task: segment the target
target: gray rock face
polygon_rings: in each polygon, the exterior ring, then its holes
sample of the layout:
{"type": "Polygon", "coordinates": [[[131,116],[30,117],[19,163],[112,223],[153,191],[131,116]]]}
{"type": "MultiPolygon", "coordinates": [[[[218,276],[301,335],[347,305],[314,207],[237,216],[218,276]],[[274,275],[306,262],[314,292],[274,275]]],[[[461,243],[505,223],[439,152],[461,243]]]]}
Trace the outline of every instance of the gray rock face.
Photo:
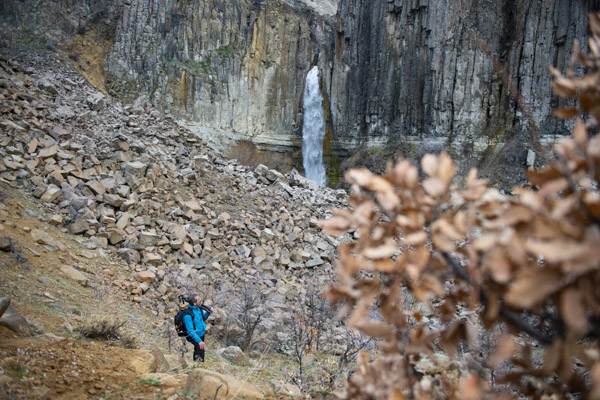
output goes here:
{"type": "MultiPolygon", "coordinates": [[[[331,104],[336,148],[351,149],[357,146],[380,147],[387,144],[398,145],[407,156],[418,156],[428,151],[450,150],[455,158],[470,166],[478,163],[483,153],[495,154],[514,140],[519,140],[523,148],[532,146],[530,132],[536,124],[544,138],[552,138],[566,128],[550,115],[557,99],[551,95],[549,64],[564,70],[575,38],[585,43],[587,24],[587,14],[594,7],[590,2],[558,0],[550,3],[519,0],[490,1],[404,0],[367,2],[356,0],[341,0],[340,5],[332,77],[331,104]]],[[[519,151],[517,162],[525,166],[526,151],[519,151]]]]}
{"type": "MultiPolygon", "coordinates": [[[[543,143],[566,131],[566,127],[550,115],[558,100],[551,94],[548,64],[564,70],[574,39],[586,44],[587,13],[598,8],[598,2],[559,0],[547,2],[472,0],[396,0],[378,1],[338,0],[273,0],[260,2],[251,0],[186,2],[172,0],[84,1],[73,4],[57,0],[46,2],[7,0],[1,4],[0,19],[8,36],[10,29],[59,44],[94,27],[108,43],[104,69],[108,91],[140,104],[148,103],[172,114],[215,147],[223,149],[232,141],[251,140],[262,149],[296,150],[301,146],[302,96],[306,74],[315,62],[319,66],[329,109],[327,122],[331,133],[331,147],[326,151],[345,157],[364,147],[388,148],[414,159],[425,153],[448,149],[464,170],[473,166],[486,167],[509,164],[519,172],[526,166],[527,151],[539,147],[534,138],[538,130],[543,143]]],[[[93,111],[100,111],[108,101],[94,94],[85,101],[93,111]]],[[[67,106],[54,110],[56,118],[64,123],[75,116],[67,106]]],[[[42,78],[39,84],[51,95],[57,90],[51,76],[42,78]]],[[[138,133],[142,129],[129,120],[127,126],[138,133]]],[[[119,161],[130,161],[124,148],[119,161]]],[[[192,182],[197,177],[186,172],[182,174],[192,182]]]]}
{"type": "MultiPolygon", "coordinates": [[[[234,7],[230,1],[217,0],[208,2],[148,1],[135,0],[125,4],[116,31],[116,39],[106,59],[107,87],[114,93],[123,97],[147,99],[156,107],[170,112],[200,133],[204,132],[203,127],[215,128],[224,133],[219,140],[250,139],[265,145],[274,144],[285,147],[299,144],[302,138],[296,136],[302,122],[301,105],[305,75],[320,53],[331,51],[320,47],[329,45],[334,26],[331,10],[336,8],[333,0],[317,2],[330,7],[316,7],[329,14],[320,15],[310,7],[311,2],[273,1],[263,2],[237,0],[234,7]]],[[[326,67],[327,57],[323,57],[320,64],[326,67]]]]}

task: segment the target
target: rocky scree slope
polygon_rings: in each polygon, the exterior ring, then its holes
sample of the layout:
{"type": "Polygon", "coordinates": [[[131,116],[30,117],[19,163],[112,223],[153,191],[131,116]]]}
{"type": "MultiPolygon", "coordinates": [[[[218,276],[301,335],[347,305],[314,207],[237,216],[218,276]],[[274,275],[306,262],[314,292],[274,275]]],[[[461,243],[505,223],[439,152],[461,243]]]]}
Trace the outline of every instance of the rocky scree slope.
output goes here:
{"type": "MultiPolygon", "coordinates": [[[[127,273],[113,277],[112,285],[127,294],[129,301],[143,305],[165,320],[165,328],[171,327],[177,294],[197,290],[211,299],[226,298],[233,301],[241,283],[251,283],[268,294],[269,310],[259,333],[276,348],[282,343],[277,335],[293,304],[308,287],[323,288],[331,279],[337,240],[322,234],[315,221],[325,217],[332,206],[343,206],[346,201],[346,192],[317,187],[295,172],[285,175],[263,166],[250,168],[217,156],[195,136],[155,110],[130,106],[103,95],[54,53],[37,54],[4,54],[0,60],[1,131],[0,176],[2,182],[29,193],[47,210],[46,222],[85,239],[84,244],[92,254],[115,256],[127,261],[127,273]]],[[[230,304],[212,304],[223,313],[217,313],[213,335],[220,336],[230,304]]],[[[93,271],[78,270],[82,285],[93,271]]],[[[58,245],[50,241],[43,244],[52,248],[58,245]]]]}

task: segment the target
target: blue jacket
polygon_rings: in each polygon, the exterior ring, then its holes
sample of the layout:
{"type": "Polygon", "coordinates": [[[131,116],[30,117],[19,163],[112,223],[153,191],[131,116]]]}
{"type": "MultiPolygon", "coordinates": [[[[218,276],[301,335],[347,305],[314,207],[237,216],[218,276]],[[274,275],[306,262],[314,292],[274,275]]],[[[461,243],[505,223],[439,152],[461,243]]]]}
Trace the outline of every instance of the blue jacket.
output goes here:
{"type": "Polygon", "coordinates": [[[198,343],[202,342],[201,337],[205,335],[206,322],[205,324],[204,320],[208,318],[211,313],[203,310],[198,307],[192,306],[190,304],[189,309],[191,309],[193,313],[193,324],[192,321],[192,317],[189,315],[184,315],[183,320],[188,336],[198,343]]]}

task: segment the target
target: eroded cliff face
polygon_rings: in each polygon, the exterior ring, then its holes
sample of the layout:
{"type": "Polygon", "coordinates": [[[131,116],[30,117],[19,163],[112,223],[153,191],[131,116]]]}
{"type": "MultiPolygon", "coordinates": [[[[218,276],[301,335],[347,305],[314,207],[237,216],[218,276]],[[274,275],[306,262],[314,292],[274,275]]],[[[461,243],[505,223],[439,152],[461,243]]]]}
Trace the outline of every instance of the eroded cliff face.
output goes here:
{"type": "Polygon", "coordinates": [[[351,148],[393,146],[408,156],[415,157],[429,151],[449,150],[465,169],[477,165],[486,168],[498,164],[512,165],[521,172],[525,166],[527,149],[534,149],[536,129],[543,139],[552,139],[556,133],[564,133],[565,127],[550,115],[558,100],[551,93],[548,64],[564,70],[575,38],[585,42],[587,25],[587,13],[598,5],[584,0],[529,1],[523,0],[393,0],[383,1],[341,0],[338,18],[331,90],[331,105],[334,127],[334,148],[340,151],[351,148]]]}
{"type": "MultiPolygon", "coordinates": [[[[327,124],[325,155],[330,183],[339,179],[342,167],[363,163],[373,167],[384,165],[386,157],[400,153],[415,160],[427,152],[449,151],[464,171],[476,165],[492,176],[495,171],[510,177],[522,174],[529,149],[539,153],[540,144],[568,131],[566,126],[552,117],[551,110],[559,104],[551,92],[548,64],[564,70],[575,38],[585,44],[588,12],[599,9],[598,1],[576,0],[531,1],[521,0],[338,0],[304,0],[83,0],[49,0],[45,2],[8,0],[0,4],[0,21],[6,42],[26,38],[63,46],[85,74],[110,93],[140,103],[148,102],[179,119],[216,147],[224,149],[233,141],[252,142],[261,149],[283,152],[278,159],[301,158],[302,95],[307,72],[315,63],[320,66],[327,124]]],[[[253,150],[244,144],[240,151],[253,150]]]]}
{"type": "MultiPolygon", "coordinates": [[[[318,14],[308,2],[239,0],[234,2],[225,0],[195,1],[160,0],[134,0],[124,5],[121,19],[118,23],[115,42],[106,60],[105,68],[109,90],[120,96],[149,100],[156,106],[171,113],[219,148],[231,140],[250,140],[266,147],[289,150],[297,147],[301,141],[302,99],[305,77],[310,67],[316,63],[326,66],[335,22],[330,9],[319,9],[325,14],[318,14]]],[[[321,6],[335,4],[324,1],[321,6]]]]}

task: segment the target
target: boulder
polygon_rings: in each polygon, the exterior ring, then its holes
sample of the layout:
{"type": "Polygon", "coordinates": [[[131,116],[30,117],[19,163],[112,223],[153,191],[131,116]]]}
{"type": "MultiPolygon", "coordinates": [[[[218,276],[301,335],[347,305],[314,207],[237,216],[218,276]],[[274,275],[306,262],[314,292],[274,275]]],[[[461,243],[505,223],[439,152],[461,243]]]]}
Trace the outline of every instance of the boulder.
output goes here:
{"type": "Polygon", "coordinates": [[[4,237],[0,237],[0,251],[9,252],[12,250],[11,239],[10,237],[2,236],[4,237]]]}
{"type": "Polygon", "coordinates": [[[37,229],[35,229],[31,231],[31,233],[32,239],[38,244],[54,246],[54,242],[53,240],[47,232],[37,229]]]}
{"type": "Polygon", "coordinates": [[[71,266],[65,265],[63,265],[60,269],[61,272],[70,278],[78,282],[79,283],[84,287],[88,285],[88,279],[84,273],[71,266]]]}
{"type": "Polygon", "coordinates": [[[68,228],[71,234],[81,234],[89,230],[89,225],[87,221],[80,220],[82,221],[77,221],[71,224],[70,224],[68,228]]]}
{"type": "Polygon", "coordinates": [[[0,325],[5,327],[20,335],[27,336],[34,336],[34,331],[25,318],[20,315],[12,306],[8,305],[8,306],[0,318],[0,325]]]}
{"type": "Polygon", "coordinates": [[[148,271],[143,271],[136,274],[135,273],[135,277],[136,281],[140,282],[144,282],[151,283],[155,280],[156,276],[154,272],[150,271],[146,270],[148,271]]]}
{"type": "Polygon", "coordinates": [[[243,382],[232,376],[220,374],[216,372],[197,368],[190,373],[186,381],[183,392],[199,400],[227,399],[234,398],[257,399],[263,399],[264,397],[257,387],[247,382],[243,382]]]}
{"type": "Polygon", "coordinates": [[[236,365],[242,366],[246,366],[251,365],[248,358],[239,347],[235,346],[228,346],[230,347],[223,348],[218,350],[217,353],[227,360],[236,365]]]}

